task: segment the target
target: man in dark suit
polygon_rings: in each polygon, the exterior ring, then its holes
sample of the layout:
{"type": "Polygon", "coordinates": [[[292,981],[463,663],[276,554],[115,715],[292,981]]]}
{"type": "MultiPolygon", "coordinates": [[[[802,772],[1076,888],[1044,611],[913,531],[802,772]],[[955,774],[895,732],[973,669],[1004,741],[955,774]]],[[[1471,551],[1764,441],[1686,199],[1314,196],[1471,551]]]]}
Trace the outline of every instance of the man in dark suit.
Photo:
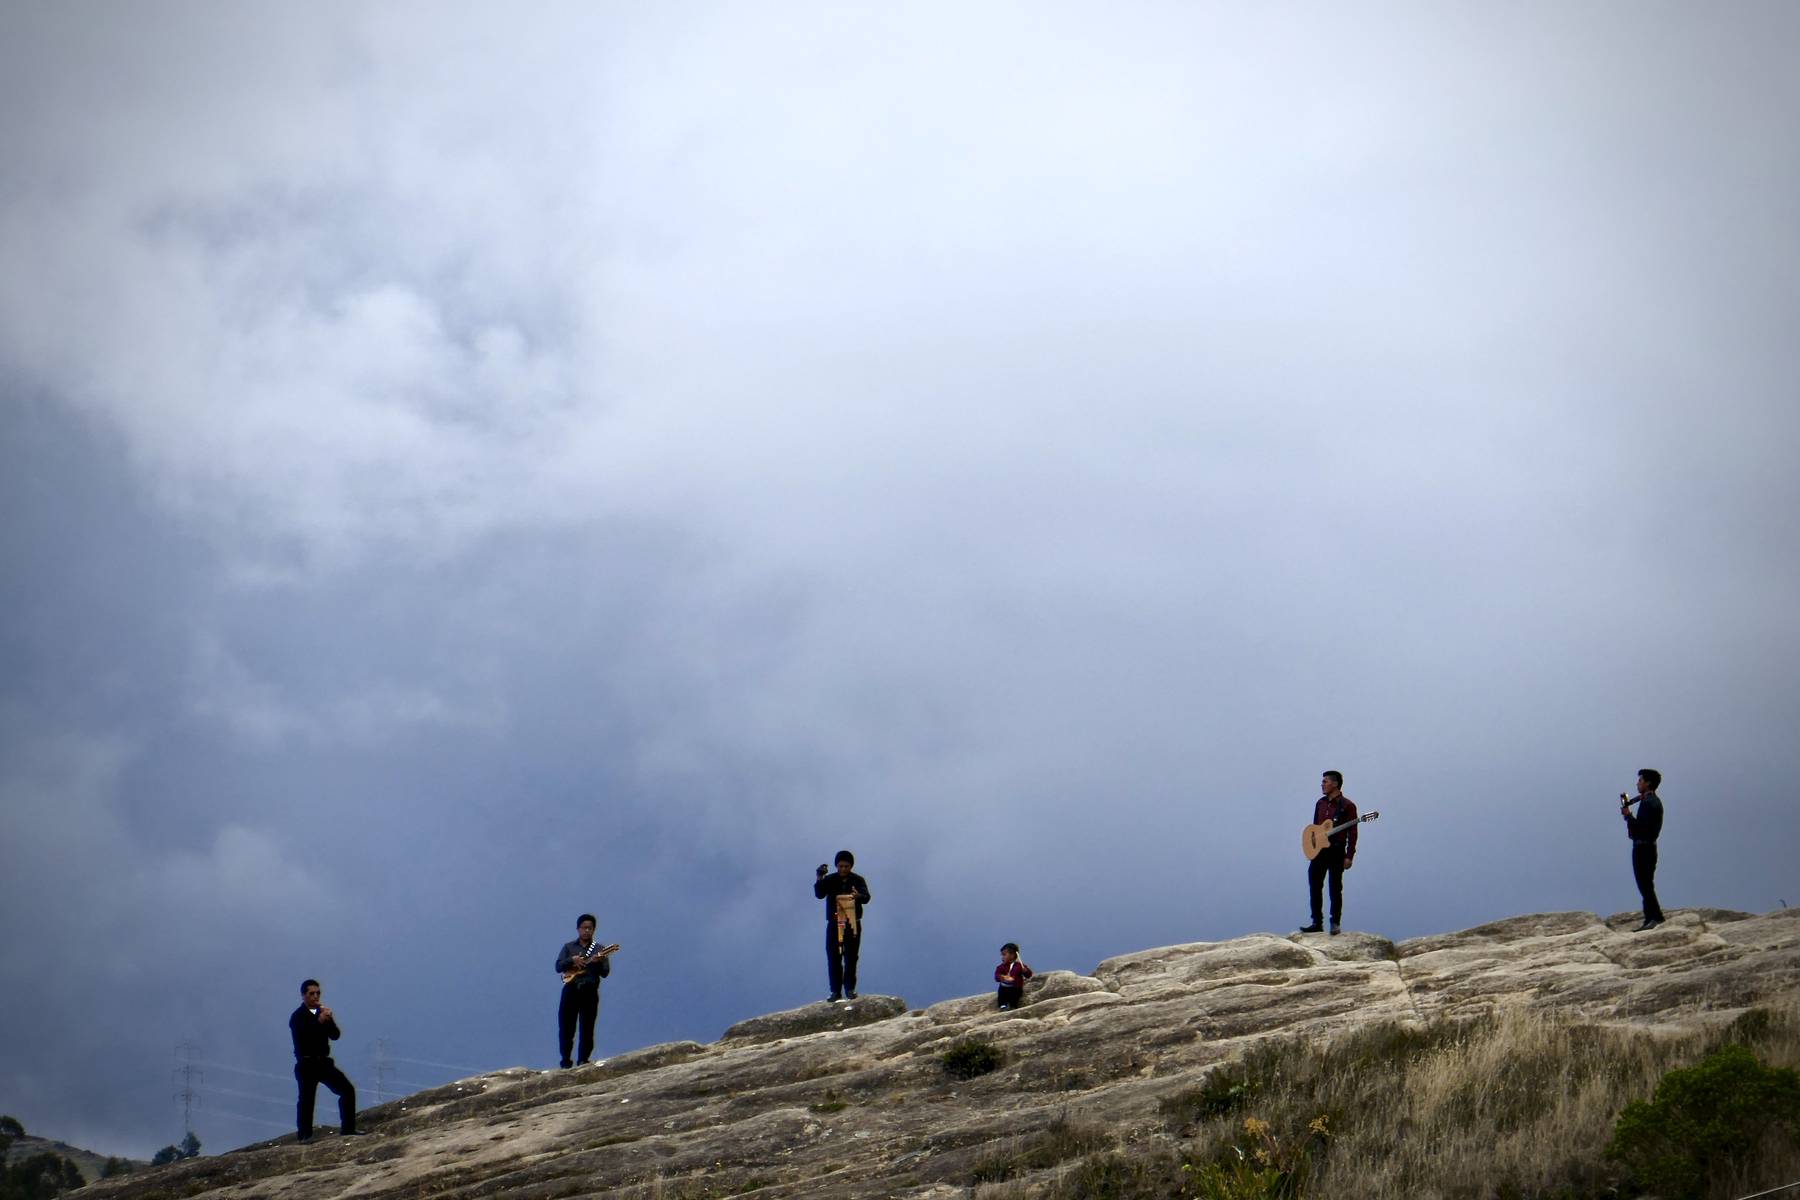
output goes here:
{"type": "Polygon", "coordinates": [[[594,1044],[594,1034],[600,998],[600,980],[610,974],[610,953],[601,953],[594,940],[597,921],[592,914],[583,913],[578,918],[578,939],[563,944],[554,968],[565,977],[558,1014],[560,1065],[564,1069],[572,1067],[571,1054],[579,1024],[578,1064],[589,1063],[594,1044]]]}
{"type": "Polygon", "coordinates": [[[1638,799],[1629,803],[1621,792],[1621,811],[1632,846],[1632,862],[1634,877],[1642,902],[1642,924],[1634,931],[1647,931],[1664,923],[1664,916],[1655,892],[1654,879],[1658,856],[1657,842],[1663,822],[1663,806],[1656,791],[1661,781],[1660,773],[1653,769],[1643,769],[1638,773],[1637,783],[1638,799]],[[1639,811],[1634,815],[1630,809],[1630,803],[1636,803],[1639,811]]]}
{"type": "Polygon", "coordinates": [[[853,871],[854,855],[847,849],[838,852],[835,861],[836,872],[829,872],[823,863],[816,870],[815,896],[825,900],[826,944],[831,1001],[839,1001],[846,993],[851,1000],[857,997],[857,965],[860,948],[862,909],[872,899],[866,881],[853,871]]]}
{"type": "Polygon", "coordinates": [[[317,1084],[324,1083],[338,1098],[341,1136],[361,1136],[355,1125],[355,1089],[331,1058],[330,1042],[341,1037],[331,1009],[322,1004],[320,983],[310,978],[301,984],[302,1003],[291,1016],[289,1023],[296,1062],[294,1071],[299,1087],[297,1111],[297,1140],[304,1144],[312,1139],[317,1084]]]}

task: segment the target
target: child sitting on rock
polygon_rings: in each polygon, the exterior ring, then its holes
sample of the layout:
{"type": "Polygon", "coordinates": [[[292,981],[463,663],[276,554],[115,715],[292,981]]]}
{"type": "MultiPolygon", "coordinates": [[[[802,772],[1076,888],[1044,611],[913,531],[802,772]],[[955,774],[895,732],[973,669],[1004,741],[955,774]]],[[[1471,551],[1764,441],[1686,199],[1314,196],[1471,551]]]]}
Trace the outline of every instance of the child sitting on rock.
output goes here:
{"type": "Polygon", "coordinates": [[[999,985],[997,1002],[999,1010],[1003,1011],[1019,1007],[1022,1001],[1024,983],[1033,976],[1032,968],[1020,961],[1018,944],[1009,941],[1001,949],[1001,961],[995,970],[994,976],[999,985]]]}

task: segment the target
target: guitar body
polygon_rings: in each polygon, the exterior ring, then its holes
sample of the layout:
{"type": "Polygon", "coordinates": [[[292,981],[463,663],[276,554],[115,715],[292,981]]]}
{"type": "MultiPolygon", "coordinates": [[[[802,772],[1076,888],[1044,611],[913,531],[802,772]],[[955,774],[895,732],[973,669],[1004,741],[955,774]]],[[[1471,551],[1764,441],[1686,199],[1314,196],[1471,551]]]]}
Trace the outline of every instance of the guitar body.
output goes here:
{"type": "Polygon", "coordinates": [[[1305,858],[1310,861],[1330,846],[1330,836],[1353,825],[1372,821],[1378,818],[1381,813],[1374,811],[1335,826],[1328,820],[1315,824],[1304,826],[1302,833],[1302,847],[1305,858]]]}
{"type": "Polygon", "coordinates": [[[596,958],[603,957],[619,951],[620,947],[617,943],[603,947],[594,952],[584,956],[583,965],[561,973],[561,977],[564,984],[575,982],[584,972],[588,963],[596,958]]]}
{"type": "Polygon", "coordinates": [[[1307,825],[1302,832],[1302,847],[1305,858],[1310,861],[1329,846],[1329,840],[1334,828],[1332,822],[1328,820],[1315,825],[1307,825]]]}

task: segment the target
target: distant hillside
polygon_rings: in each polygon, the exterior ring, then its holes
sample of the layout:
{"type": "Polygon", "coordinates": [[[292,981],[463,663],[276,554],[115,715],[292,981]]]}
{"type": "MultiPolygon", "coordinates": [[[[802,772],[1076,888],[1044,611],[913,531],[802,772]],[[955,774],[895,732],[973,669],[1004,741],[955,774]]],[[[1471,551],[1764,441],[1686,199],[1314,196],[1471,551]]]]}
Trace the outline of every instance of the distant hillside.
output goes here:
{"type": "Polygon", "coordinates": [[[1022,1010],[997,1013],[990,993],[912,1010],[893,996],[811,1006],[743,1021],[714,1043],[671,1042],[573,1071],[501,1070],[369,1109],[364,1140],[324,1136],[305,1148],[285,1139],[92,1185],[83,1197],[386,1200],[615,1196],[681,1200],[721,1197],[1063,1198],[1262,1194],[1223,1188],[1224,1172],[1291,1171],[1321,1197],[1603,1196],[1619,1179],[1600,1154],[1624,1100],[1647,1096],[1664,1070],[1691,1063],[1727,1038],[1747,1042],[1765,1062],[1800,1066],[1800,909],[1756,915],[1699,908],[1674,912],[1662,929],[1633,934],[1636,915],[1537,914],[1396,944],[1373,934],[1255,936],[1124,953],[1083,974],[1040,973],[1022,1010]]]}
{"type": "MultiPolygon", "coordinates": [[[[103,1168],[109,1156],[99,1154],[59,1141],[40,1137],[27,1133],[24,1137],[18,1138],[11,1148],[9,1157],[15,1161],[46,1152],[56,1153],[74,1162],[86,1180],[92,1182],[99,1179],[103,1168]]],[[[148,1160],[124,1160],[131,1169],[140,1169],[148,1166],[148,1160]]]]}

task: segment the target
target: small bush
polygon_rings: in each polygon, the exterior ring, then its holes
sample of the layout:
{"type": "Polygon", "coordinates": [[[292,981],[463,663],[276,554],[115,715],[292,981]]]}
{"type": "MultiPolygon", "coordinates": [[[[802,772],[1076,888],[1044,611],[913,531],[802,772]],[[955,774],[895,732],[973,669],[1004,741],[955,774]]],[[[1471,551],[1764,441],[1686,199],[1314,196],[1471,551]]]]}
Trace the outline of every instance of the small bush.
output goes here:
{"type": "Polygon", "coordinates": [[[971,1037],[958,1040],[940,1055],[940,1061],[946,1074],[954,1078],[966,1080],[973,1079],[996,1070],[1004,1062],[1004,1054],[999,1048],[981,1039],[971,1037]]]}
{"type": "Polygon", "coordinates": [[[1159,1106],[1160,1111],[1175,1125],[1184,1127],[1205,1120],[1227,1115],[1244,1107],[1260,1090],[1260,1080],[1240,1068],[1215,1070],[1201,1086],[1164,1099],[1159,1106]]]}
{"type": "Polygon", "coordinates": [[[822,1100],[809,1106],[809,1111],[819,1114],[832,1114],[843,1110],[849,1105],[833,1090],[828,1090],[822,1100]]]}
{"type": "MultiPolygon", "coordinates": [[[[1271,1167],[1260,1167],[1242,1158],[1217,1161],[1198,1166],[1187,1165],[1184,1171],[1196,1194],[1204,1200],[1275,1200],[1288,1194],[1284,1192],[1285,1178],[1281,1172],[1271,1167]]],[[[1188,1194],[1185,1186],[1182,1194],[1188,1194]]]]}
{"type": "Polygon", "coordinates": [[[1075,1123],[1059,1117],[1045,1129],[1010,1148],[989,1154],[975,1164],[970,1182],[975,1185],[1004,1182],[1024,1173],[1049,1167],[1070,1159],[1107,1150],[1112,1144],[1112,1137],[1100,1127],[1075,1123]]]}
{"type": "Polygon", "coordinates": [[[1318,1179],[1320,1166],[1315,1157],[1332,1140],[1328,1116],[1321,1114],[1311,1119],[1304,1128],[1282,1137],[1268,1121],[1255,1117],[1246,1118],[1235,1140],[1219,1149],[1210,1161],[1185,1165],[1182,1172],[1196,1194],[1208,1200],[1263,1200],[1267,1198],[1292,1198],[1306,1195],[1318,1179]]]}
{"type": "Polygon", "coordinates": [[[1800,1071],[1764,1067],[1746,1047],[1734,1044],[1719,1049],[1694,1067],[1669,1071],[1658,1084],[1651,1101],[1634,1100],[1625,1106],[1606,1151],[1607,1157],[1625,1163],[1639,1184],[1662,1195],[1692,1200],[1699,1197],[1710,1181],[1740,1167],[1771,1133],[1784,1129],[1788,1141],[1800,1144],[1800,1071]]]}
{"type": "Polygon", "coordinates": [[[1777,1015],[1766,1008],[1752,1008],[1740,1014],[1726,1029],[1724,1035],[1727,1042],[1746,1044],[1766,1037],[1778,1030],[1779,1022],[1777,1015]]]}
{"type": "Polygon", "coordinates": [[[1183,1194],[1183,1161],[1174,1155],[1137,1152],[1130,1154],[1115,1151],[1088,1156],[1057,1181],[1049,1194],[1051,1200],[1159,1200],[1183,1194]]]}

